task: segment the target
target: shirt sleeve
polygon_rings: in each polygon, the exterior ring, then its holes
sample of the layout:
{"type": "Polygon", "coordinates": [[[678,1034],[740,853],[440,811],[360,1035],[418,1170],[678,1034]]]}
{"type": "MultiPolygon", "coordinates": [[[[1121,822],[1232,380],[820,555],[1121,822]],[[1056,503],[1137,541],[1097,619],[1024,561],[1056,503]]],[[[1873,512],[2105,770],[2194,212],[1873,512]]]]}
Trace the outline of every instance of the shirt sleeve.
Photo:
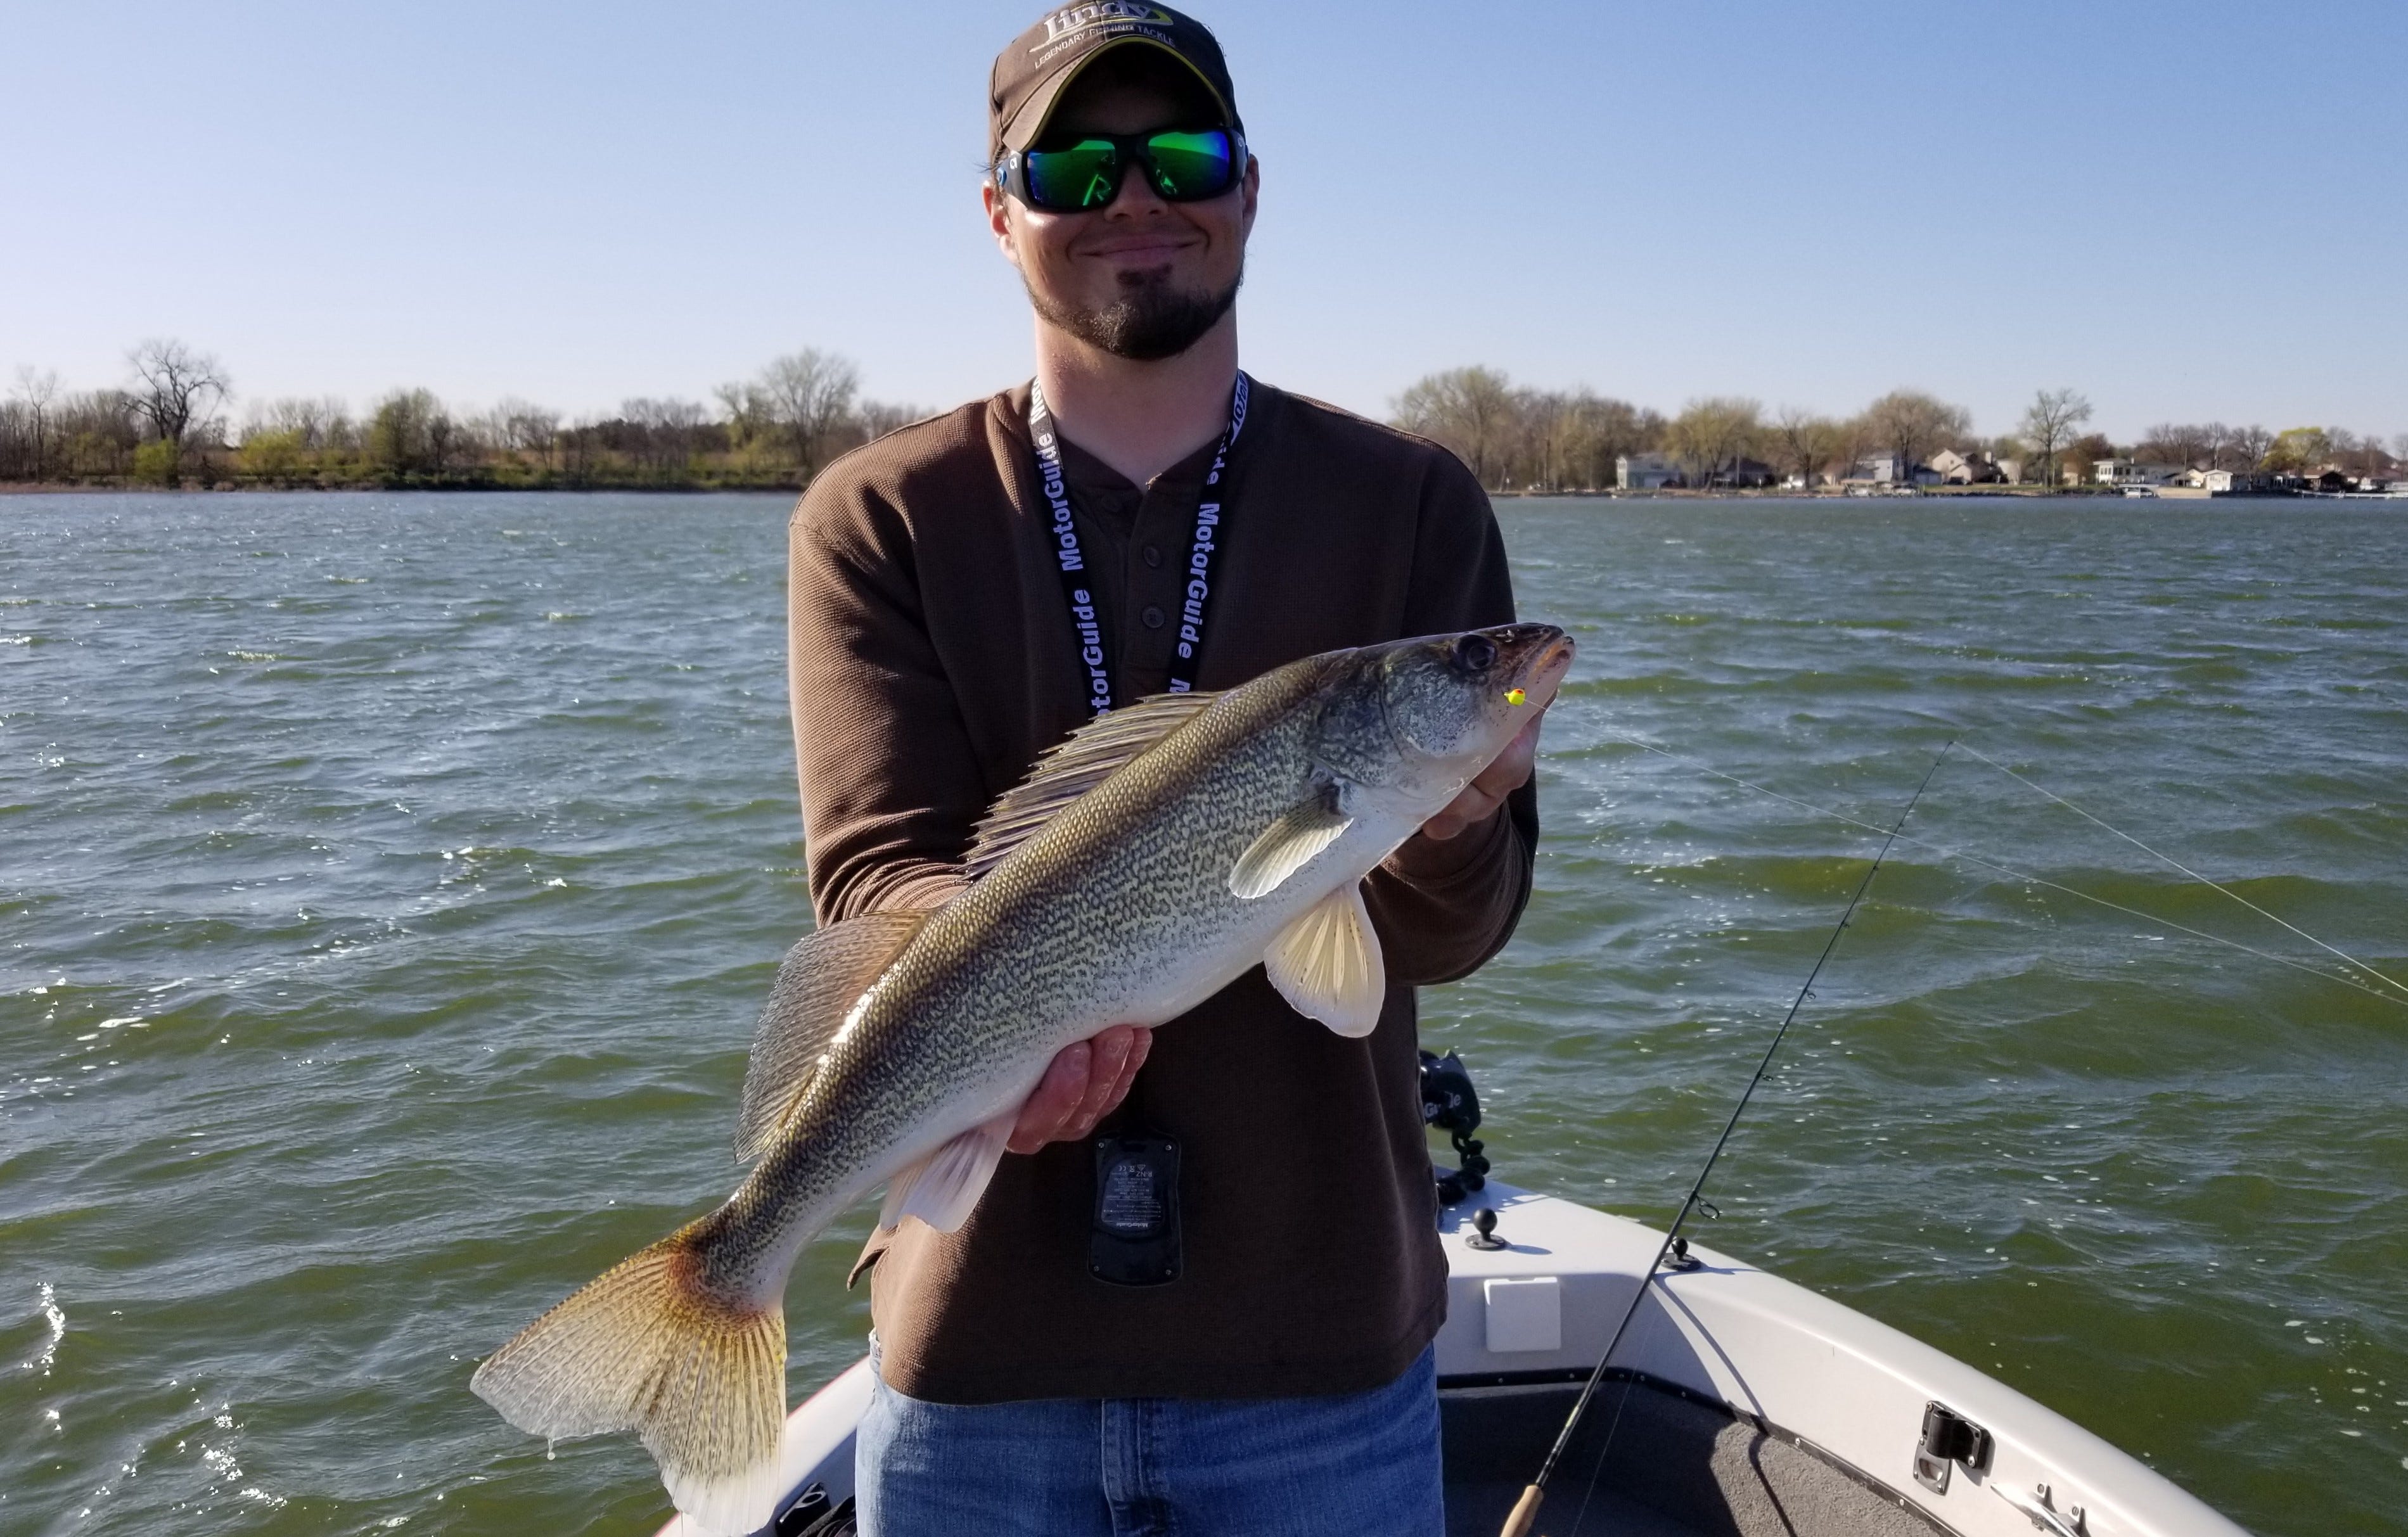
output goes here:
{"type": "Polygon", "coordinates": [[[862,482],[822,474],[800,501],[789,526],[789,681],[810,879],[817,918],[824,925],[872,911],[939,906],[965,884],[958,862],[987,798],[984,781],[953,691],[928,633],[909,529],[899,513],[862,482]]]}
{"type": "MultiPolygon", "coordinates": [[[[1530,892],[1538,824],[1534,782],[1513,791],[1496,814],[1442,843],[1414,835],[1372,874],[1365,885],[1366,902],[1392,971],[1400,980],[1420,986],[1453,981],[1474,972],[1509,941],[1530,892]]],[[[1440,450],[1424,486],[1406,610],[1405,635],[1430,634],[1514,622],[1515,614],[1504,543],[1486,494],[1461,462],[1440,450]]]]}

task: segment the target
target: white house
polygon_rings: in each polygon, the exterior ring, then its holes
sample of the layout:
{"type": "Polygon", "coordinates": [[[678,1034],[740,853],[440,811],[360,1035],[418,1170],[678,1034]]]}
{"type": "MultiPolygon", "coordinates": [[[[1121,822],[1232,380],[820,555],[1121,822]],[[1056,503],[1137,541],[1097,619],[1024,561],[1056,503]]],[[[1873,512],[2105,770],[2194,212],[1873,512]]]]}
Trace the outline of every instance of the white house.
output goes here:
{"type": "Polygon", "coordinates": [[[1929,466],[1944,484],[1990,484],[2002,482],[2012,478],[2003,466],[1988,455],[1978,452],[1970,456],[1954,449],[1944,449],[1931,457],[1929,466]]]}
{"type": "Polygon", "coordinates": [[[1928,464],[1903,465],[1899,456],[1893,453],[1882,453],[1856,461],[1841,478],[1842,485],[1894,486],[1899,485],[1929,485],[1941,482],[1940,473],[1928,464]]]}
{"type": "Polygon", "coordinates": [[[2093,468],[2093,483],[2117,489],[2172,485],[2182,481],[2186,474],[2184,466],[2143,463],[2126,459],[2117,458],[2095,461],[2093,468]]]}
{"type": "Polygon", "coordinates": [[[1617,488],[1624,490],[1654,490],[1685,485],[1684,478],[1678,463],[1670,456],[1657,452],[1618,455],[1616,462],[1617,488]]]}

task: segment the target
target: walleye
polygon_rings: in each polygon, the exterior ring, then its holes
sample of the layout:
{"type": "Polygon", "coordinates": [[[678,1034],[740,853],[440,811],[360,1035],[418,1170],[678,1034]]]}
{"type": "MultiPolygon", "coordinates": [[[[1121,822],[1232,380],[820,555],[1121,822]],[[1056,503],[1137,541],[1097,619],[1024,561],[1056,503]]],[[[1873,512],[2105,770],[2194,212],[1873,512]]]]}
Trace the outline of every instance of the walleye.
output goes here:
{"type": "Polygon", "coordinates": [[[739,1112],[737,1156],[760,1161],[724,1205],[623,1262],[538,1318],[479,1366],[470,1386],[516,1427],[550,1437],[637,1430],[680,1510],[706,1530],[750,1533],[770,1520],[785,1410],[783,1292],[800,1248],[855,1202],[884,1183],[882,1230],[912,1216],[949,1232],[967,1220],[996,1166],[1018,1110],[1058,1049],[1118,1023],[1162,1024],[1193,1008],[1257,964],[1296,1010],[1351,1038],[1375,1028],[1386,973],[1360,891],[1362,878],[1461,790],[1555,695],[1573,644],[1554,626],[1522,624],[1326,653],[1292,663],[1225,693],[1156,695],[1093,721],[1051,751],[981,822],[966,862],[971,885],[934,913],[874,913],[817,930],[788,953],[759,1020],[739,1112]]]}

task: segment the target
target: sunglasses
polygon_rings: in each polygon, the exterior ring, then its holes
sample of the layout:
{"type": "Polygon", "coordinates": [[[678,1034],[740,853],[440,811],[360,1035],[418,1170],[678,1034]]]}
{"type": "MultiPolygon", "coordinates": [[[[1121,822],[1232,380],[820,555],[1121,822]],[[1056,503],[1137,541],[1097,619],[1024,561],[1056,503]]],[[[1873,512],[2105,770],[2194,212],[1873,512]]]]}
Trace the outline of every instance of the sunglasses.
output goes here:
{"type": "Polygon", "coordinates": [[[993,170],[996,186],[1033,208],[1056,212],[1089,211],[1108,206],[1119,193],[1125,169],[1132,162],[1143,168],[1151,190],[1165,202],[1195,202],[1223,195],[1240,180],[1248,160],[1243,135],[1224,128],[1202,130],[1164,130],[1140,135],[1085,134],[1059,148],[1009,152],[993,170]]]}

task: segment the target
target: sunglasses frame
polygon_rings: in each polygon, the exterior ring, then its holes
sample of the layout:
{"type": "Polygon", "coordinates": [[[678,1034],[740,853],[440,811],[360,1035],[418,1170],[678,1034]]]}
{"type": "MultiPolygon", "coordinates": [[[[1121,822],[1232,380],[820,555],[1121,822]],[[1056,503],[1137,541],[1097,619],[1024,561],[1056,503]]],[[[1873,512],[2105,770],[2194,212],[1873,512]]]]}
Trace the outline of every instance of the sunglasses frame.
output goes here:
{"type": "Polygon", "coordinates": [[[1025,151],[1010,150],[992,169],[995,187],[1034,210],[1056,214],[1098,212],[1110,207],[1121,195],[1131,165],[1143,167],[1155,196],[1168,203],[1201,202],[1223,196],[1241,184],[1251,159],[1243,134],[1233,128],[1218,124],[1200,128],[1165,127],[1139,135],[1080,133],[1078,143],[1103,142],[1111,145],[1118,162],[1111,199],[1087,206],[1055,207],[1037,200],[1029,183],[1025,151]],[[1161,192],[1150,141],[1163,134],[1222,135],[1228,142],[1230,172],[1228,182],[1212,192],[1176,196],[1161,192]]]}

